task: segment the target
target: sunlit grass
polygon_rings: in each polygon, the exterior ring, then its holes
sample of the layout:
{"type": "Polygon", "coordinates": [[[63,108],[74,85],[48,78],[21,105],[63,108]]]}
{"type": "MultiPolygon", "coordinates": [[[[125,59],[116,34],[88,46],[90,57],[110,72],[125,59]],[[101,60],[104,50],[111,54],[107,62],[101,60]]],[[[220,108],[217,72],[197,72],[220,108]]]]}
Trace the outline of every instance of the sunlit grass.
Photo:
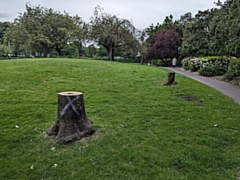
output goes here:
{"type": "Polygon", "coordinates": [[[0,146],[0,179],[109,179],[224,179],[236,179],[240,166],[240,132],[240,107],[234,101],[214,90],[204,85],[182,76],[176,75],[177,86],[163,86],[168,73],[165,69],[134,64],[126,64],[102,61],[67,59],[27,59],[19,60],[0,61],[0,135],[1,139],[0,146]],[[57,93],[63,91],[78,91],[83,92],[87,115],[92,121],[98,132],[85,142],[77,142],[66,145],[57,144],[52,140],[44,140],[44,133],[55,121],[57,110],[57,93]],[[189,102],[185,97],[191,97],[189,102]]]}

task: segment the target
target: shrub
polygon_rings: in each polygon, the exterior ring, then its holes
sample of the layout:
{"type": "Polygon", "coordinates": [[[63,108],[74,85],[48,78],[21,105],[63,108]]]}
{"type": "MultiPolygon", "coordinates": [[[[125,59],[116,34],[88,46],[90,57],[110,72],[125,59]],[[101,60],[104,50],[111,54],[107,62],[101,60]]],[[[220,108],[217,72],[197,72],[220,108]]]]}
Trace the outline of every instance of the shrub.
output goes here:
{"type": "Polygon", "coordinates": [[[210,77],[214,76],[213,73],[214,75],[213,69],[209,67],[205,67],[207,68],[201,69],[198,71],[200,75],[208,77],[210,77]]]}
{"type": "Polygon", "coordinates": [[[190,58],[186,58],[182,60],[182,64],[184,69],[187,70],[194,72],[201,70],[200,72],[204,74],[205,74],[205,71],[207,75],[211,74],[222,75],[222,73],[227,71],[229,65],[230,59],[230,58],[225,57],[211,56],[213,57],[208,57],[190,58]],[[209,70],[212,68],[216,68],[216,70],[209,70]],[[202,70],[206,68],[208,69],[204,70],[202,70]],[[213,73],[210,73],[211,72],[213,73]]]}
{"type": "Polygon", "coordinates": [[[229,64],[230,60],[230,58],[224,57],[217,57],[213,56],[215,57],[206,57],[205,59],[201,59],[200,62],[200,69],[207,68],[205,67],[217,66],[227,69],[228,69],[229,64]]]}
{"type": "Polygon", "coordinates": [[[227,80],[235,80],[240,82],[240,59],[232,59],[229,65],[229,66],[227,74],[225,74],[224,79],[227,80]]]}
{"type": "Polygon", "coordinates": [[[200,64],[202,63],[200,63],[202,59],[196,58],[186,58],[181,61],[182,65],[185,70],[189,70],[193,72],[195,72],[199,70],[200,68],[200,64]]]}
{"type": "Polygon", "coordinates": [[[233,60],[232,58],[228,68],[228,71],[235,72],[240,70],[240,59],[233,58],[233,60]]]}
{"type": "Polygon", "coordinates": [[[198,71],[200,75],[208,77],[223,75],[227,72],[227,69],[223,67],[214,65],[215,66],[209,66],[199,70],[200,71],[198,71]]]}
{"type": "Polygon", "coordinates": [[[231,72],[231,71],[225,74],[224,77],[225,80],[232,80],[237,79],[235,80],[240,80],[240,70],[237,71],[233,72],[231,72]]]}
{"type": "Polygon", "coordinates": [[[170,66],[171,64],[171,59],[162,59],[164,60],[158,59],[153,59],[155,60],[151,60],[151,63],[158,66],[170,66]]]}
{"type": "Polygon", "coordinates": [[[190,58],[184,58],[181,62],[182,66],[185,70],[189,70],[188,66],[188,62],[190,58]]]}

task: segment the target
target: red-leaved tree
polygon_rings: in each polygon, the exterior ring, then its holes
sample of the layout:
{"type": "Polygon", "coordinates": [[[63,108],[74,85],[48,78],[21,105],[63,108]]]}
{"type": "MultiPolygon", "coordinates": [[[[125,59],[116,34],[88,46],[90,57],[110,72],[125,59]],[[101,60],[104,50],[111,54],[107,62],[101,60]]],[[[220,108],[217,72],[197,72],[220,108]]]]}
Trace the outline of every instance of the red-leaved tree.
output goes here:
{"type": "Polygon", "coordinates": [[[149,42],[150,46],[148,49],[147,54],[147,59],[163,59],[177,57],[178,55],[178,48],[180,47],[181,43],[180,38],[176,30],[174,29],[161,29],[155,33],[152,37],[149,42]]]}

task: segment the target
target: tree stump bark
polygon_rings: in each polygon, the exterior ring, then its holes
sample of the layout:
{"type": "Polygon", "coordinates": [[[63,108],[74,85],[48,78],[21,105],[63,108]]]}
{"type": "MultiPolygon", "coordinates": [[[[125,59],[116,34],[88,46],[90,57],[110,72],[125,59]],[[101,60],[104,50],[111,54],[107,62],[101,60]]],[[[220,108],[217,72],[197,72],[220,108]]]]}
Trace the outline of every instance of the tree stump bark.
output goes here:
{"type": "Polygon", "coordinates": [[[56,140],[59,142],[63,143],[67,143],[75,140],[79,140],[84,137],[88,137],[96,131],[92,125],[92,121],[88,119],[86,115],[85,110],[83,95],[81,92],[62,92],[58,94],[58,113],[57,118],[54,125],[46,131],[47,135],[51,136],[56,135],[56,140]]]}
{"type": "Polygon", "coordinates": [[[175,81],[175,72],[169,72],[168,74],[168,78],[166,83],[163,85],[175,85],[178,83],[176,82],[175,81]]]}

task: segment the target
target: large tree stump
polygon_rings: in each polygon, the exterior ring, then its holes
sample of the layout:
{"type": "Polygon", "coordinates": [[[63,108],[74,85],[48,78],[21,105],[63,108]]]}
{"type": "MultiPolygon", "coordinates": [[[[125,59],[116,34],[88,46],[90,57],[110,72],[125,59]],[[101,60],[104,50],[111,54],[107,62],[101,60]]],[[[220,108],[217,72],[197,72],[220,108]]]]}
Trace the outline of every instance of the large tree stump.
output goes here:
{"type": "Polygon", "coordinates": [[[175,85],[178,83],[176,82],[175,81],[175,72],[169,72],[168,74],[168,78],[166,83],[163,85],[175,85]]]}
{"type": "Polygon", "coordinates": [[[81,138],[89,136],[95,132],[95,130],[92,125],[92,121],[89,120],[86,115],[85,110],[83,95],[81,92],[62,92],[58,94],[58,116],[56,120],[54,125],[50,128],[46,132],[48,136],[56,135],[56,140],[59,142],[66,143],[70,142],[74,140],[80,140],[81,138]]]}

